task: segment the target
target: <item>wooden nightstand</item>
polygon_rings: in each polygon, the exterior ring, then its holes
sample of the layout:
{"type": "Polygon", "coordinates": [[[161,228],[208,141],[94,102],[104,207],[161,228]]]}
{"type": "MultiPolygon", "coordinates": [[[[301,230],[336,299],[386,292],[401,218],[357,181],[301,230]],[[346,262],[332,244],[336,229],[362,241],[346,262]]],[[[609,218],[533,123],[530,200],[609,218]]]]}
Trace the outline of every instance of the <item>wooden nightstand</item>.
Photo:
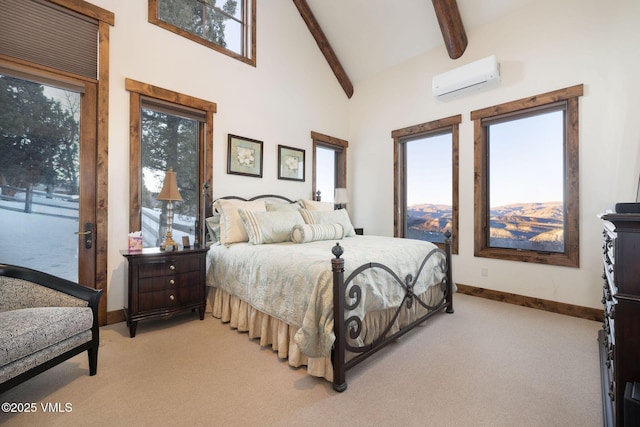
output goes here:
{"type": "Polygon", "coordinates": [[[168,316],[179,311],[198,309],[201,321],[204,317],[205,305],[205,297],[206,255],[208,248],[187,249],[178,251],[168,252],[161,251],[157,248],[146,248],[141,251],[133,252],[124,249],[119,252],[128,260],[128,302],[125,308],[126,321],[130,331],[130,337],[134,338],[138,321],[150,318],[168,316]]]}

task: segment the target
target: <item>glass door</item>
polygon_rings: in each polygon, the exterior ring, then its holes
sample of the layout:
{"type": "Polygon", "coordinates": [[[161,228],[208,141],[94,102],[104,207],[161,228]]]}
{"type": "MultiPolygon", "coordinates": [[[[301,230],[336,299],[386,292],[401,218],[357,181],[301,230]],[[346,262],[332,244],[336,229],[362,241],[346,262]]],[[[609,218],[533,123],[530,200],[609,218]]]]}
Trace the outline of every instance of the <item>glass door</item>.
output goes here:
{"type": "Polygon", "coordinates": [[[0,69],[0,214],[3,232],[0,241],[0,262],[28,267],[68,279],[91,287],[95,287],[95,202],[96,134],[95,118],[96,84],[72,80],[66,77],[57,80],[55,76],[38,72],[36,77],[23,72],[17,73],[0,69]]]}

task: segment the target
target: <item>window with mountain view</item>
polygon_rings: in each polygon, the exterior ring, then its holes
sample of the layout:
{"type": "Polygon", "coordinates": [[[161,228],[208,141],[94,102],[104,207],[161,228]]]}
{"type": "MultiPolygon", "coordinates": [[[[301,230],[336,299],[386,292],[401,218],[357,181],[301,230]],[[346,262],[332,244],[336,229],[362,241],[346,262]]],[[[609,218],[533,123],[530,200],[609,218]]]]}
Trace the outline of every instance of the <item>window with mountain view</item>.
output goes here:
{"type": "Polygon", "coordinates": [[[470,117],[476,121],[475,150],[475,209],[475,255],[479,256],[577,267],[579,262],[578,249],[578,97],[583,94],[581,85],[473,112],[470,117]]]}
{"type": "MultiPolygon", "coordinates": [[[[392,136],[395,142],[396,157],[395,171],[397,179],[395,213],[395,236],[429,241],[438,244],[444,243],[446,231],[450,232],[457,238],[458,218],[458,125],[462,119],[460,115],[393,131],[392,136]]],[[[457,254],[457,243],[454,237],[453,251],[457,254]]]]}
{"type": "Polygon", "coordinates": [[[209,47],[220,52],[249,64],[255,66],[256,35],[255,28],[255,0],[149,0],[149,22],[209,47]]]}

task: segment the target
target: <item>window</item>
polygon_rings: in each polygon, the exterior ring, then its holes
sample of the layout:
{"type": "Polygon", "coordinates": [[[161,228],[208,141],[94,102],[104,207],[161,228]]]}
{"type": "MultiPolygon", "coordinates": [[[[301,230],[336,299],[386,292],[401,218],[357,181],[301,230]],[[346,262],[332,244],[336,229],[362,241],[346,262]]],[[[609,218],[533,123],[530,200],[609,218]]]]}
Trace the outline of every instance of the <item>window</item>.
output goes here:
{"type": "Polygon", "coordinates": [[[197,42],[246,63],[255,66],[256,48],[256,11],[255,0],[149,0],[149,22],[197,42]]]}
{"type": "Polygon", "coordinates": [[[458,115],[393,131],[395,164],[394,169],[395,180],[394,211],[394,236],[430,241],[441,246],[444,242],[444,233],[449,230],[453,236],[452,251],[457,254],[458,214],[458,128],[462,115],[458,115]]]}
{"type": "Polygon", "coordinates": [[[176,174],[179,191],[183,201],[174,203],[173,238],[180,244],[186,235],[192,245],[202,243],[204,238],[203,220],[210,212],[210,205],[207,201],[208,191],[205,183],[211,183],[212,173],[211,165],[213,116],[216,110],[216,104],[127,79],[126,87],[131,93],[131,151],[130,180],[131,190],[130,211],[130,231],[143,231],[143,247],[157,247],[164,239],[166,231],[166,202],[160,202],[156,198],[162,187],[166,171],[171,167],[176,174]]]}
{"type": "Polygon", "coordinates": [[[583,85],[572,87],[472,112],[471,117],[475,122],[475,256],[575,267],[579,267],[579,197],[578,192],[579,140],[578,99],[583,93],[583,85]]]}
{"type": "Polygon", "coordinates": [[[335,188],[346,188],[346,150],[348,146],[348,142],[340,139],[313,132],[311,134],[313,142],[313,194],[320,197],[322,201],[329,202],[334,202],[335,188]]]}
{"type": "MultiPolygon", "coordinates": [[[[27,125],[27,132],[41,132],[44,128],[33,124],[34,119],[41,118],[50,130],[59,126],[64,115],[64,124],[69,131],[74,127],[65,111],[79,107],[79,133],[72,137],[70,133],[62,138],[60,133],[55,139],[40,139],[39,143],[46,145],[59,145],[57,152],[45,162],[57,157],[57,166],[66,165],[56,171],[43,164],[32,163],[34,174],[49,175],[46,179],[67,186],[76,186],[72,171],[77,176],[79,187],[78,200],[61,202],[74,205],[78,218],[73,224],[72,238],[74,246],[69,246],[66,234],[71,228],[70,224],[53,226],[47,222],[55,217],[48,215],[32,215],[36,224],[18,228],[8,223],[4,217],[0,219],[5,228],[13,227],[14,231],[28,234],[26,238],[4,239],[10,242],[27,242],[42,229],[48,236],[53,229],[60,235],[51,239],[41,239],[32,249],[55,254],[55,261],[46,267],[41,264],[32,266],[56,275],[69,277],[83,285],[104,290],[99,310],[99,325],[107,322],[108,182],[109,32],[114,23],[114,13],[82,0],[28,1],[4,0],[0,17],[0,73],[27,81],[33,90],[13,92],[21,98],[21,108],[26,108],[29,99],[38,101],[30,106],[49,106],[48,111],[36,108],[33,114],[13,109],[0,108],[1,114],[10,113],[22,118],[12,125],[27,125]],[[62,149],[63,140],[73,140],[74,144],[62,149]],[[50,114],[58,109],[50,100],[59,101],[60,113],[50,114]],[[89,224],[92,230],[91,234],[73,234],[86,232],[89,224]],[[53,95],[54,88],[63,89],[53,95]],[[61,156],[66,156],[65,161],[61,163],[61,156]]],[[[22,263],[28,258],[25,247],[21,247],[22,263]]],[[[0,171],[0,182],[6,169],[2,167],[0,171]]],[[[7,157],[8,151],[3,147],[2,156],[7,157]]],[[[69,209],[65,208],[63,216],[68,216],[69,209]]],[[[15,252],[15,245],[8,250],[15,252]]],[[[70,221],[61,217],[61,222],[70,221]]],[[[37,209],[47,208],[41,205],[37,209]]]]}

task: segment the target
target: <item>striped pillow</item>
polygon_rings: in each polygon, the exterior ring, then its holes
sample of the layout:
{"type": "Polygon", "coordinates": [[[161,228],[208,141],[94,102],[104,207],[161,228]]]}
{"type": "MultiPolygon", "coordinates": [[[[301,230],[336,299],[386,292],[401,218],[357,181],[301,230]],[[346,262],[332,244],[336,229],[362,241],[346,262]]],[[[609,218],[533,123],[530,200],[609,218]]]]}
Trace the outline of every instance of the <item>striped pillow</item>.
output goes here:
{"type": "Polygon", "coordinates": [[[355,230],[345,209],[341,209],[329,211],[310,210],[306,209],[300,209],[301,214],[306,224],[331,224],[338,223],[342,225],[344,232],[344,237],[348,237],[356,235],[355,230]]]}
{"type": "Polygon", "coordinates": [[[247,233],[249,243],[254,245],[285,242],[291,241],[291,231],[293,226],[304,224],[303,218],[298,211],[270,211],[261,212],[239,209],[238,211],[247,233]]]}
{"type": "Polygon", "coordinates": [[[228,246],[234,243],[249,241],[246,230],[237,210],[242,209],[248,211],[257,211],[266,212],[264,200],[248,201],[243,201],[232,199],[219,199],[214,202],[213,206],[220,215],[220,240],[221,244],[228,246]]]}
{"type": "Polygon", "coordinates": [[[294,226],[291,235],[291,240],[295,243],[303,243],[321,240],[325,240],[342,239],[344,236],[344,230],[342,225],[337,223],[332,224],[306,224],[294,226]]]}

